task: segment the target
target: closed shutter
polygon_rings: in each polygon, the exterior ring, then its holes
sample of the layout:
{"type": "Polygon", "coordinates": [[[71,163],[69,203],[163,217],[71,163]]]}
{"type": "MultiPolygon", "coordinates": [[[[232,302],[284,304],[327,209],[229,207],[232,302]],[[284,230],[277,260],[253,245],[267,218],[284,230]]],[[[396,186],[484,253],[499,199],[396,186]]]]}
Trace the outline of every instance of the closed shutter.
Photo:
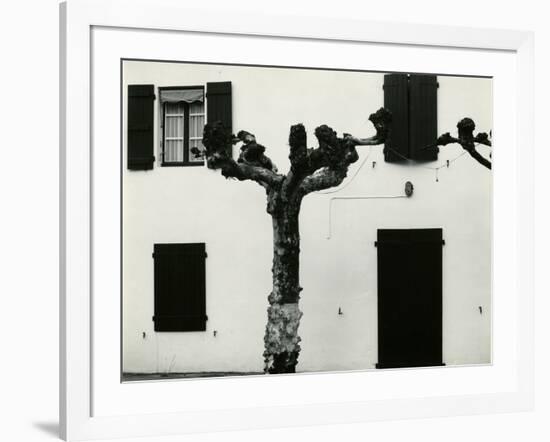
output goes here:
{"type": "Polygon", "coordinates": [[[384,77],[384,107],[392,113],[392,121],[389,136],[385,143],[384,156],[386,162],[398,162],[406,160],[409,156],[409,119],[408,96],[408,74],[386,74],[384,77]]]}
{"type": "MultiPolygon", "coordinates": [[[[215,82],[207,83],[207,123],[212,123],[219,121],[232,133],[232,88],[230,80],[229,82],[215,82]]],[[[231,155],[231,147],[227,155],[231,155]]]]}
{"type": "Polygon", "coordinates": [[[438,86],[437,77],[433,75],[411,75],[409,86],[409,148],[410,158],[417,161],[435,161],[438,157],[439,148],[435,145],[438,136],[437,131],[437,90],[438,86]]]}
{"type": "Polygon", "coordinates": [[[442,229],[380,229],[378,233],[377,247],[378,263],[378,356],[377,368],[389,368],[445,365],[442,361],[442,247],[444,243],[442,229]]]}
{"type": "Polygon", "coordinates": [[[165,332],[206,331],[205,268],[205,243],[191,243],[189,244],[155,244],[153,256],[154,260],[154,331],[165,332]]]}
{"type": "Polygon", "coordinates": [[[127,151],[127,167],[131,170],[147,170],[153,168],[154,159],[154,85],[128,85],[128,109],[127,114],[128,124],[127,151]]]}

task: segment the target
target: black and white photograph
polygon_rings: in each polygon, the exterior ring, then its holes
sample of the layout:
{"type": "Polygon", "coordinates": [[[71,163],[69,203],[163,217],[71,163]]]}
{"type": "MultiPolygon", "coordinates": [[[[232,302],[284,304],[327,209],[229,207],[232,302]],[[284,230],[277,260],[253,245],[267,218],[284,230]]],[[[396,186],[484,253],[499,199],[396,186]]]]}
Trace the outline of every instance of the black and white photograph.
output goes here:
{"type": "Polygon", "coordinates": [[[431,367],[491,364],[492,258],[492,78],[431,73],[379,72],[126,59],[121,61],[122,141],[121,150],[122,354],[122,381],[431,367]]]}
{"type": "Polygon", "coordinates": [[[550,237],[546,176],[550,157],[546,132],[550,85],[550,29],[543,2],[527,0],[519,5],[464,0],[451,9],[434,0],[381,2],[285,0],[275,2],[206,0],[26,0],[3,3],[3,97],[2,246],[3,352],[1,441],[253,442],[310,441],[547,442],[550,399],[548,336],[550,237]]]}

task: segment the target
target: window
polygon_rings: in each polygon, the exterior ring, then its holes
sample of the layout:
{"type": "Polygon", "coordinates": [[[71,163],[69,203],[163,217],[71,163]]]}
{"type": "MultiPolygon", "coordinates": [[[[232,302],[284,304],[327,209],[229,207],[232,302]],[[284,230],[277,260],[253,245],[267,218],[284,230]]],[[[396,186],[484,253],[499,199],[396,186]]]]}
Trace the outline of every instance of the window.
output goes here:
{"type": "Polygon", "coordinates": [[[205,162],[202,157],[196,157],[192,152],[192,148],[204,149],[202,142],[202,135],[205,119],[204,89],[200,87],[188,87],[184,88],[159,88],[162,110],[161,125],[162,129],[161,157],[163,166],[182,166],[201,165],[205,162]]]}
{"type": "Polygon", "coordinates": [[[384,157],[386,162],[400,162],[408,160],[423,161],[437,161],[439,149],[436,144],[437,138],[437,90],[438,86],[437,77],[433,75],[399,74],[386,74],[384,78],[384,107],[392,113],[392,122],[389,135],[384,147],[384,157]]]}
{"type": "MultiPolygon", "coordinates": [[[[203,151],[202,136],[205,123],[221,122],[228,130],[232,131],[232,85],[230,81],[206,83],[206,95],[203,86],[159,87],[159,118],[160,138],[159,155],[162,166],[191,166],[204,164],[203,158],[198,158],[191,152],[195,148],[203,151]]],[[[154,102],[157,98],[154,84],[128,85],[127,108],[127,169],[134,171],[152,170],[155,162],[154,149],[155,132],[154,127],[154,102]]],[[[232,155],[231,146],[228,146],[228,155],[232,155]]]]}
{"type": "Polygon", "coordinates": [[[187,243],[181,244],[171,243],[169,244],[155,244],[153,253],[154,267],[154,330],[158,332],[206,331],[205,266],[206,251],[204,243],[187,243]]]}

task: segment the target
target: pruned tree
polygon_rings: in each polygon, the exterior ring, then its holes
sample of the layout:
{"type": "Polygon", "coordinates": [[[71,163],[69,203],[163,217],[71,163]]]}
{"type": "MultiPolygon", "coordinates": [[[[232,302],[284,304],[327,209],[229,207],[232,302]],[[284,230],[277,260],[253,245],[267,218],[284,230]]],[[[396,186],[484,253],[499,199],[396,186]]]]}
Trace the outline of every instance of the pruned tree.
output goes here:
{"type": "Polygon", "coordinates": [[[355,146],[383,144],[387,137],[391,114],[383,107],[369,117],[376,130],[376,134],[369,138],[358,138],[345,133],[341,139],[334,130],[324,124],[316,128],[315,135],[318,141],[318,148],[308,149],[305,127],[301,124],[293,125],[290,129],[289,141],[290,151],[290,170],[286,175],[279,173],[275,165],[265,154],[265,147],[258,143],[254,135],[242,130],[235,136],[220,123],[206,124],[203,135],[204,154],[208,169],[219,169],[224,177],[242,181],[247,180],[254,181],[264,188],[267,196],[267,212],[272,216],[273,234],[273,288],[268,297],[267,323],[265,332],[264,371],[268,373],[290,373],[295,372],[300,350],[298,330],[302,313],[299,308],[300,293],[302,289],[299,280],[299,264],[300,246],[299,215],[303,198],[310,193],[337,186],[345,179],[350,165],[359,159],[355,146]],[[243,143],[236,162],[229,153],[232,144],[243,143]]]}
{"type": "Polygon", "coordinates": [[[487,133],[481,132],[474,136],[473,133],[475,129],[475,124],[473,120],[466,117],[461,120],[457,125],[458,131],[458,138],[453,137],[448,132],[440,136],[437,141],[437,145],[444,146],[453,143],[459,143],[465,151],[466,151],[478,162],[489,169],[491,169],[492,165],[491,161],[481,155],[476,149],[476,143],[491,146],[492,144],[487,133]]]}

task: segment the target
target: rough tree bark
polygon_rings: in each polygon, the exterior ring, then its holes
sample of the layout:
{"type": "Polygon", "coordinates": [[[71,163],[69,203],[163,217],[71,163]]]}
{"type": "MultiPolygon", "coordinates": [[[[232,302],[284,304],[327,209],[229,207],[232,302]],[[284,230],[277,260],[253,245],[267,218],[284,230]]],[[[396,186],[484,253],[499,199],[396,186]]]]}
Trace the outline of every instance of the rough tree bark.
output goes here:
{"type": "Polygon", "coordinates": [[[285,175],[278,173],[276,166],[265,154],[265,147],[257,143],[254,135],[242,130],[235,137],[220,123],[207,124],[204,129],[203,140],[207,165],[210,169],[220,169],[223,176],[234,179],[255,181],[265,189],[267,197],[267,212],[272,216],[274,249],[272,270],[273,278],[273,287],[268,299],[267,322],[265,334],[264,369],[265,373],[295,373],[300,350],[298,330],[302,313],[299,308],[299,303],[301,288],[299,278],[300,239],[299,226],[299,217],[302,199],[309,193],[339,185],[346,177],[349,166],[359,158],[355,147],[359,145],[382,145],[387,137],[391,114],[382,108],[368,118],[376,128],[376,135],[362,139],[346,134],[340,139],[334,130],[324,124],[315,130],[319,146],[314,149],[308,149],[305,126],[298,124],[291,127],[289,136],[290,156],[290,171],[285,175]],[[241,151],[237,161],[227,154],[231,145],[242,143],[241,151]]]}
{"type": "Polygon", "coordinates": [[[460,144],[463,148],[466,151],[478,162],[490,170],[492,166],[491,161],[482,156],[475,148],[476,143],[491,146],[492,144],[488,137],[487,133],[479,133],[474,136],[473,132],[475,129],[475,124],[473,120],[469,118],[464,118],[457,124],[458,132],[458,138],[452,137],[448,132],[440,136],[437,141],[437,145],[445,146],[446,144],[456,143],[460,144]]]}

